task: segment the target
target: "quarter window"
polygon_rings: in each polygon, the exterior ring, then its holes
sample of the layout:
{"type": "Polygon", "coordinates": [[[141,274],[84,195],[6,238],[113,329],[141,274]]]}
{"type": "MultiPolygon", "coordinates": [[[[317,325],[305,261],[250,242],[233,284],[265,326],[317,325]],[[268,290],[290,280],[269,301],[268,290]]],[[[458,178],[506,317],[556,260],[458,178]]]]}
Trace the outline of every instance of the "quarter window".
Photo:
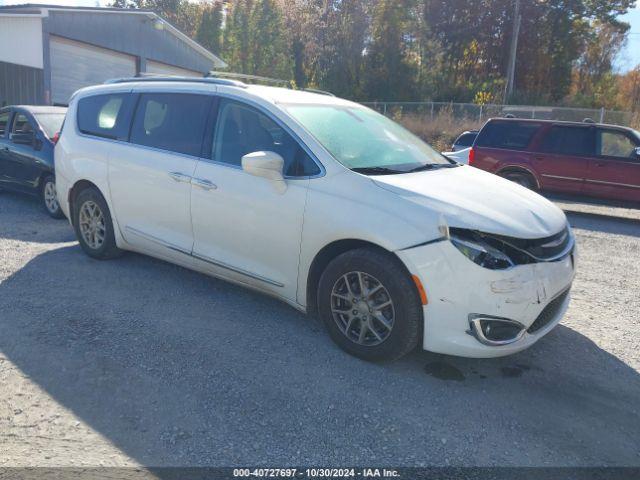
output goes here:
{"type": "Polygon", "coordinates": [[[540,127],[540,123],[509,121],[496,121],[487,123],[478,136],[476,146],[483,147],[516,150],[523,150],[527,148],[533,137],[540,127]]]}
{"type": "Polygon", "coordinates": [[[133,124],[130,142],[137,144],[194,156],[200,156],[202,147],[204,133],[211,102],[211,97],[197,94],[181,94],[150,93],[141,95],[133,124]]]}
{"type": "Polygon", "coordinates": [[[5,112],[0,114],[0,136],[4,136],[7,128],[7,126],[9,119],[9,112],[5,112]]]}
{"type": "Polygon", "coordinates": [[[111,94],[107,95],[97,95],[80,99],[78,103],[78,127],[81,132],[90,135],[121,140],[126,140],[130,121],[131,97],[129,94],[111,94]]]}
{"type": "Polygon", "coordinates": [[[241,166],[241,160],[244,155],[259,151],[271,151],[279,154],[284,160],[284,175],[288,177],[317,175],[320,171],[318,166],[294,138],[272,119],[254,108],[236,101],[224,99],[220,102],[218,119],[213,148],[213,160],[237,166],[241,166]]]}
{"type": "Polygon", "coordinates": [[[627,135],[622,132],[610,130],[598,130],[598,155],[624,158],[635,158],[635,150],[637,146],[627,135]]]}
{"type": "Polygon", "coordinates": [[[593,155],[593,130],[589,127],[552,126],[543,140],[540,148],[544,152],[556,154],[584,156],[593,155]]]}

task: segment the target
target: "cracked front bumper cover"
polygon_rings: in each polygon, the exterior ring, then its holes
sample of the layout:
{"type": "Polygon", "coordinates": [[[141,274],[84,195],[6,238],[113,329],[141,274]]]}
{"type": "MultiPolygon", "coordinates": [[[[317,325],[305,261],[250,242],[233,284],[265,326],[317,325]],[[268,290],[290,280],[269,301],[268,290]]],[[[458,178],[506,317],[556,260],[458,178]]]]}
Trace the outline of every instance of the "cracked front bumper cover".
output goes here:
{"type": "Polygon", "coordinates": [[[447,240],[397,252],[411,272],[419,277],[426,291],[429,302],[424,308],[424,331],[423,348],[432,352],[471,357],[495,357],[515,353],[529,347],[556,326],[567,309],[570,299],[569,289],[575,274],[575,250],[560,260],[522,265],[505,270],[491,270],[478,266],[465,257],[447,240]],[[516,341],[503,345],[485,345],[469,333],[469,314],[482,315],[510,319],[523,325],[527,329],[516,341]],[[545,312],[543,325],[533,325],[545,312]]]}

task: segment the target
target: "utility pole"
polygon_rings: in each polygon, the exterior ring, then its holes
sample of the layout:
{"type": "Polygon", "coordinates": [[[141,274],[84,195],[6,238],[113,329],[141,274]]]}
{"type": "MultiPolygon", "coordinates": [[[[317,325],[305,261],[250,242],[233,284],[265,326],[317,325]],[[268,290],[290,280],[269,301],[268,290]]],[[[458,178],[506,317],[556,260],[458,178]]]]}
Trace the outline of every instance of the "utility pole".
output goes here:
{"type": "Polygon", "coordinates": [[[506,105],[508,98],[512,95],[514,86],[515,69],[516,61],[518,39],[521,21],[520,8],[520,0],[515,0],[512,34],[508,67],[507,74],[507,80],[505,89],[504,102],[506,105]]]}

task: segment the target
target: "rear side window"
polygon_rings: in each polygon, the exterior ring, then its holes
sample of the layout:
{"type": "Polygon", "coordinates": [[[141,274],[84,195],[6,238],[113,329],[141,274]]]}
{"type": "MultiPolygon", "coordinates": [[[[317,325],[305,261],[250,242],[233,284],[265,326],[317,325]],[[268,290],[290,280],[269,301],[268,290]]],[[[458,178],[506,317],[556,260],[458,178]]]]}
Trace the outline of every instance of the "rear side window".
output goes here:
{"type": "Polygon", "coordinates": [[[589,155],[593,155],[594,150],[593,145],[593,130],[589,127],[582,127],[560,126],[556,125],[551,127],[541,142],[541,151],[548,153],[564,155],[576,155],[580,156],[589,155]]]}
{"type": "Polygon", "coordinates": [[[637,146],[637,142],[633,141],[630,137],[623,132],[612,130],[598,130],[598,155],[622,158],[627,159],[636,159],[635,150],[637,146]]]}
{"type": "Polygon", "coordinates": [[[132,128],[130,142],[137,144],[194,156],[201,156],[204,133],[211,104],[211,96],[191,94],[148,93],[140,96],[132,128]]]}
{"type": "Polygon", "coordinates": [[[454,144],[458,146],[465,147],[471,147],[477,135],[477,133],[466,133],[461,135],[457,138],[457,139],[454,144]]]}
{"type": "Polygon", "coordinates": [[[9,112],[3,112],[5,113],[0,113],[0,136],[4,136],[6,131],[9,119],[9,112]]]}
{"type": "Polygon", "coordinates": [[[78,127],[81,132],[85,134],[114,139],[122,140],[126,140],[130,123],[131,109],[131,95],[125,93],[121,94],[111,94],[86,97],[79,100],[78,105],[78,127]]]}
{"type": "Polygon", "coordinates": [[[517,150],[523,150],[527,148],[533,137],[540,127],[538,123],[511,121],[507,122],[491,122],[487,123],[478,135],[476,146],[517,150]]]}

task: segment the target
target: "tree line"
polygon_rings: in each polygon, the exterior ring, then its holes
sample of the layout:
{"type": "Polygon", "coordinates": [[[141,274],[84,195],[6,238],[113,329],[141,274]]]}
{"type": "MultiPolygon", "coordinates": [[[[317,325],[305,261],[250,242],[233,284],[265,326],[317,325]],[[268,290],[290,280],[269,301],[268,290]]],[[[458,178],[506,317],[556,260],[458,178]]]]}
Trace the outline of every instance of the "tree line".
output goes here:
{"type": "MultiPolygon", "coordinates": [[[[514,23],[514,0],[207,0],[197,4],[186,0],[115,0],[113,6],[153,10],[226,61],[230,71],[289,80],[298,87],[324,89],[341,96],[361,101],[436,101],[502,103],[514,23]]],[[[634,6],[636,0],[521,0],[514,92],[507,100],[511,103],[549,104],[630,109],[630,101],[640,102],[639,70],[623,76],[614,71],[613,62],[626,41],[630,26],[617,18],[634,6]]]]}

